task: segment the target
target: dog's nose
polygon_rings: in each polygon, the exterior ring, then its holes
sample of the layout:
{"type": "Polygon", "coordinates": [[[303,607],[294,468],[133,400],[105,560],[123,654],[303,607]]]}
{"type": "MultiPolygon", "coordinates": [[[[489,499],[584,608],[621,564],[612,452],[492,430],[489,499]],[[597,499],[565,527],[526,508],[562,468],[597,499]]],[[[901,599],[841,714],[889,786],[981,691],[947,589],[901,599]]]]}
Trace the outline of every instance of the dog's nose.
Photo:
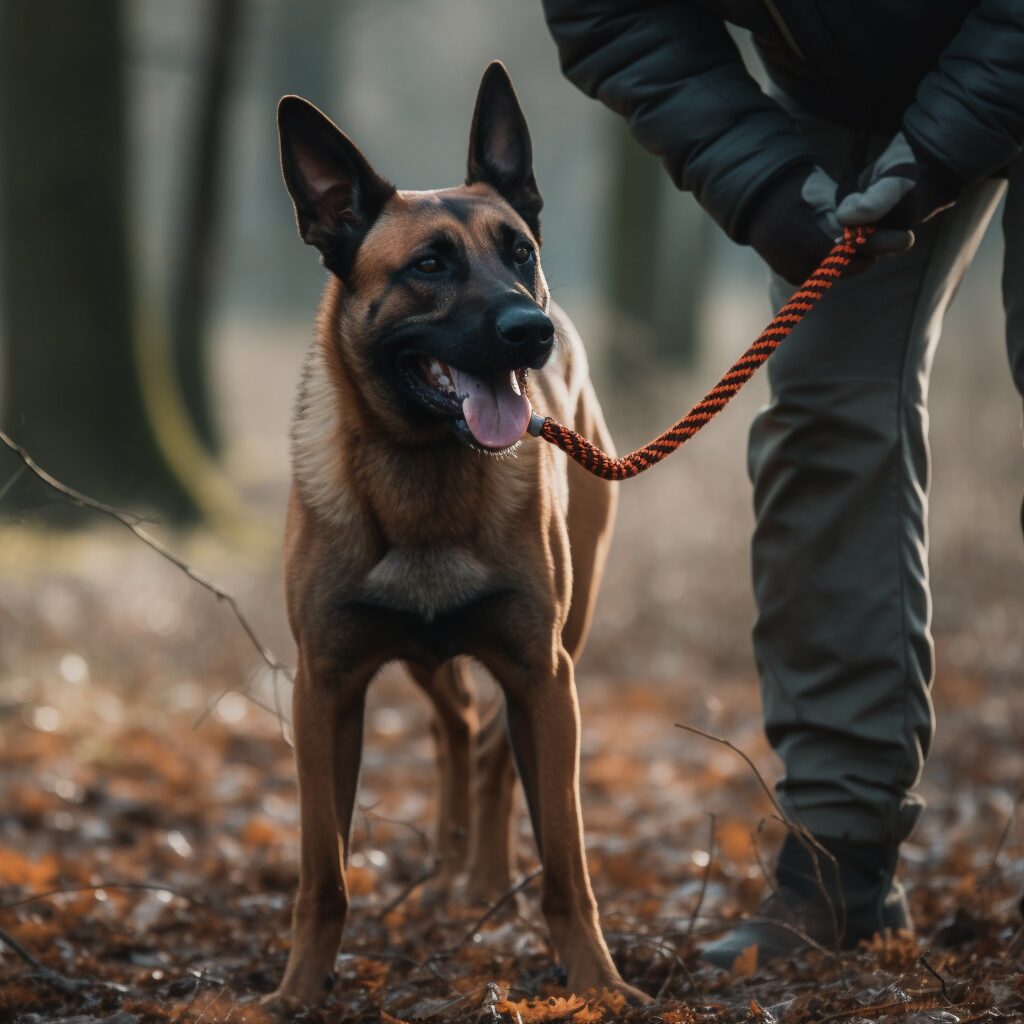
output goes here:
{"type": "Polygon", "coordinates": [[[531,353],[535,353],[549,348],[554,336],[554,327],[549,317],[538,308],[533,306],[511,306],[498,313],[495,322],[495,328],[500,338],[509,346],[531,353]]]}

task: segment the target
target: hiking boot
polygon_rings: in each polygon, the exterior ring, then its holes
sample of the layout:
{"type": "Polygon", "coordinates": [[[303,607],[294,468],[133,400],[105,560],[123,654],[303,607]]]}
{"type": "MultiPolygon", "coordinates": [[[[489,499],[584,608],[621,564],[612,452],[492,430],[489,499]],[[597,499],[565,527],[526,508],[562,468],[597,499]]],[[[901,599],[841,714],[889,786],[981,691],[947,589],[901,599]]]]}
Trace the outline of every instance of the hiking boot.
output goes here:
{"type": "Polygon", "coordinates": [[[776,871],[777,888],[759,907],[756,913],[701,951],[702,959],[723,969],[731,969],[737,958],[752,946],[757,946],[757,963],[818,947],[828,951],[850,948],[880,932],[914,929],[901,885],[893,877],[899,848],[887,845],[856,843],[843,840],[816,839],[826,853],[807,849],[798,837],[790,834],[783,845],[776,871]],[[818,869],[812,854],[817,853],[818,869]]]}

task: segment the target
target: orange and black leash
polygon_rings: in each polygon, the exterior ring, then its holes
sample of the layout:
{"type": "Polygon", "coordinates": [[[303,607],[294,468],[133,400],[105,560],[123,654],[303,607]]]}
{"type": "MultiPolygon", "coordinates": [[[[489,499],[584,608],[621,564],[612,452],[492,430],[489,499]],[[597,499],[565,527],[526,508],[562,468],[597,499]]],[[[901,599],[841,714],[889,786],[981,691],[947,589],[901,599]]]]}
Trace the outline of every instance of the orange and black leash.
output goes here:
{"type": "Polygon", "coordinates": [[[679,421],[642,447],[620,458],[613,458],[576,432],[552,419],[534,412],[527,431],[553,444],[594,475],[610,481],[627,480],[652,467],[673,453],[715,417],[793,330],[848,268],[857,252],[867,241],[875,228],[865,226],[856,228],[845,227],[843,236],[806,281],[799,287],[752,344],[705,396],[679,421]]]}

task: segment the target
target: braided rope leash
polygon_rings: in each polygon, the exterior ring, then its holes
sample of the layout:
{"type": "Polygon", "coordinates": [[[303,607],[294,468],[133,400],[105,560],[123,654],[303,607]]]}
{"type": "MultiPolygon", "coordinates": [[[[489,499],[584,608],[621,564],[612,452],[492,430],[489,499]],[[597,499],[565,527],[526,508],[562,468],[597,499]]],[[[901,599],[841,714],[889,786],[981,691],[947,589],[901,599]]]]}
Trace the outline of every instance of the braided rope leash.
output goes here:
{"type": "Polygon", "coordinates": [[[528,428],[528,433],[542,438],[560,449],[591,473],[606,480],[617,481],[632,478],[665,459],[697,433],[719,413],[848,268],[857,252],[868,240],[875,228],[866,226],[855,228],[845,227],[843,235],[811,275],[793,294],[753,343],[712,388],[685,416],[661,434],[637,450],[618,458],[613,458],[578,433],[551,418],[533,413],[528,428]]]}

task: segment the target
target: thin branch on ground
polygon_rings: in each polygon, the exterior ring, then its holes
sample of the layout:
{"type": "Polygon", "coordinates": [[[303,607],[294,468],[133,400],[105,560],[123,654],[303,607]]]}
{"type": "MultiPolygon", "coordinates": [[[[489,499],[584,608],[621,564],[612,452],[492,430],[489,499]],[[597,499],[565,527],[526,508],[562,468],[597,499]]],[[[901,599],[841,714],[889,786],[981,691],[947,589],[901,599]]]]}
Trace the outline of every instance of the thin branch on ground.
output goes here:
{"type": "Polygon", "coordinates": [[[844,894],[838,884],[839,871],[837,859],[819,843],[815,836],[804,828],[793,823],[791,819],[775,815],[771,818],[788,830],[792,831],[810,857],[813,868],[813,875],[803,876],[814,883],[825,904],[828,908],[833,932],[833,954],[838,959],[841,952],[841,936],[845,933],[847,922],[847,911],[844,894]],[[835,904],[823,878],[819,853],[826,857],[833,870],[837,883],[836,893],[838,900],[835,904]]]}
{"type": "Polygon", "coordinates": [[[243,912],[189,894],[170,885],[159,883],[131,882],[103,882],[98,884],[69,886],[34,894],[15,901],[0,904],[0,912],[11,910],[45,899],[63,895],[104,890],[144,891],[167,892],[188,902],[217,912],[244,916],[243,912]]]}
{"type": "Polygon", "coordinates": [[[685,934],[687,939],[691,938],[706,897],[715,852],[717,819],[715,813],[708,813],[710,823],[707,854],[708,859],[705,865],[697,901],[691,914],[685,934]]]}
{"type": "Polygon", "coordinates": [[[661,1001],[675,977],[676,968],[680,968],[685,975],[690,986],[691,993],[698,993],[700,989],[695,978],[673,944],[664,936],[652,936],[636,935],[619,932],[605,932],[606,939],[615,939],[627,945],[640,945],[650,947],[670,961],[670,967],[669,972],[654,998],[656,1003],[661,1001]]]}
{"type": "Polygon", "coordinates": [[[918,962],[939,982],[941,996],[948,1006],[955,1005],[948,995],[946,981],[930,963],[924,954],[918,956],[918,962]]]}
{"type": "Polygon", "coordinates": [[[148,547],[177,568],[190,579],[205,589],[230,608],[237,621],[262,659],[270,669],[283,672],[290,677],[290,669],[276,658],[260,639],[232,595],[207,579],[140,527],[141,518],[135,514],[124,511],[91,498],[66,485],[41,468],[24,448],[15,442],[4,432],[0,430],[0,441],[20,458],[25,467],[47,486],[75,505],[97,511],[121,524],[148,547]]]}
{"type": "MultiPolygon", "coordinates": [[[[119,523],[144,544],[229,608],[237,622],[264,663],[276,674],[283,673],[290,681],[293,677],[291,669],[277,658],[262,641],[232,595],[206,578],[139,525],[143,520],[137,515],[114,507],[87,496],[62,482],[40,467],[26,449],[0,430],[0,441],[20,459],[24,468],[29,471],[48,488],[75,506],[93,510],[119,523]]],[[[263,706],[246,692],[246,697],[263,706]]]]}
{"type": "Polygon", "coordinates": [[[456,944],[434,954],[427,962],[436,959],[453,955],[474,938],[483,926],[506,904],[522,891],[542,873],[543,868],[538,868],[510,888],[482,915],[478,919],[456,944]]]}
{"type": "Polygon", "coordinates": [[[384,816],[378,813],[376,809],[380,801],[371,805],[357,804],[358,809],[364,820],[364,827],[368,838],[372,843],[373,835],[371,821],[375,821],[409,830],[417,837],[424,849],[429,849],[431,845],[430,840],[425,831],[416,825],[409,822],[384,816]]]}
{"type": "Polygon", "coordinates": [[[730,741],[690,725],[675,723],[676,727],[726,747],[741,757],[751,771],[776,812],[780,821],[801,843],[807,851],[814,866],[816,883],[831,916],[834,935],[834,952],[837,958],[840,953],[842,935],[846,928],[846,908],[840,889],[839,893],[842,919],[842,925],[823,877],[818,854],[825,857],[832,866],[837,880],[839,875],[837,859],[819,842],[807,828],[789,818],[762,774],[748,754],[730,741]]]}
{"type": "MultiPolygon", "coordinates": [[[[766,820],[778,821],[785,826],[787,822],[773,815],[768,818],[762,818],[759,822],[756,830],[751,833],[751,837],[754,855],[759,868],[772,893],[778,894],[779,890],[778,882],[765,865],[757,837],[761,832],[766,820]]],[[[819,943],[792,921],[788,922],[773,919],[773,923],[783,928],[802,940],[809,946],[836,961],[840,961],[840,954],[838,950],[830,950],[819,943]]]]}
{"type": "Polygon", "coordinates": [[[376,921],[381,922],[388,915],[400,907],[418,887],[426,883],[436,876],[440,868],[440,860],[436,860],[430,867],[408,882],[375,916],[376,921]]]}
{"type": "Polygon", "coordinates": [[[820,1024],[856,1017],[865,1018],[874,1018],[891,1013],[899,1014],[899,1019],[906,1019],[906,1015],[939,1009],[942,1004],[935,999],[921,999],[908,1002],[893,1002],[857,1007],[840,1011],[820,1018],[820,1024]]]}
{"type": "Polygon", "coordinates": [[[5,930],[0,929],[0,944],[6,945],[21,959],[33,969],[33,975],[65,994],[70,994],[94,985],[110,988],[115,987],[112,983],[101,980],[91,980],[71,978],[45,965],[26,949],[5,930]]]}
{"type": "Polygon", "coordinates": [[[202,1011],[193,1023],[194,1024],[201,1024],[201,1022],[208,1012],[220,999],[228,989],[229,985],[224,985],[202,1011]]]}
{"type": "Polygon", "coordinates": [[[767,820],[778,820],[774,815],[770,818],[761,818],[758,823],[757,828],[750,833],[755,860],[761,873],[773,894],[778,893],[778,884],[776,879],[765,863],[762,854],[758,838],[767,820]]]}
{"type": "Polygon", "coordinates": [[[995,846],[988,871],[982,880],[983,884],[989,884],[997,877],[999,869],[998,862],[1003,849],[1009,837],[1019,807],[1024,800],[1024,780],[1019,785],[1006,821],[995,846]]]}
{"type": "Polygon", "coordinates": [[[359,949],[358,955],[371,959],[401,963],[417,970],[426,970],[443,983],[452,991],[457,991],[453,986],[451,980],[441,971],[436,962],[443,954],[437,954],[422,962],[410,956],[389,951],[381,951],[369,949],[359,949]]]}
{"type": "Polygon", "coordinates": [[[835,960],[840,959],[839,954],[818,942],[805,931],[794,924],[777,919],[751,917],[746,919],[752,923],[767,924],[778,927],[797,937],[809,947],[829,958],[835,960]]]}
{"type": "Polygon", "coordinates": [[[46,972],[48,969],[7,932],[0,928],[0,942],[9,947],[18,956],[37,971],[46,972]]]}

